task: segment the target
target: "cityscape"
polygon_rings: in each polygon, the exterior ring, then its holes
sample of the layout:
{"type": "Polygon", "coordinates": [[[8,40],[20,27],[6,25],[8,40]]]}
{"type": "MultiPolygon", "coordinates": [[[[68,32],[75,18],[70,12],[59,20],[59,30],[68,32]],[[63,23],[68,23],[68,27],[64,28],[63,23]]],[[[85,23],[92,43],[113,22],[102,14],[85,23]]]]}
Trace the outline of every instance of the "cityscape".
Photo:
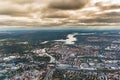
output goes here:
{"type": "Polygon", "coordinates": [[[5,31],[0,31],[0,80],[120,80],[120,34],[119,30],[95,30],[80,30],[72,29],[66,30],[62,29],[60,30],[33,30],[35,31],[29,30],[21,30],[15,31],[17,30],[5,31]]]}
{"type": "Polygon", "coordinates": [[[0,0],[0,80],[120,80],[120,0],[0,0]]]}

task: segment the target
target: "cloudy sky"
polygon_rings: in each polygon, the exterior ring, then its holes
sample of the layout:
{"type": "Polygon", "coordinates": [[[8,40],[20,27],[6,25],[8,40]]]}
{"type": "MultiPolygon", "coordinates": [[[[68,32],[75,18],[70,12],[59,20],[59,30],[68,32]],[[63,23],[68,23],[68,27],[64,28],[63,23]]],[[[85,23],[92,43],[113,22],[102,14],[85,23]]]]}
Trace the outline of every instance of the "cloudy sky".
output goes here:
{"type": "Polygon", "coordinates": [[[28,29],[47,28],[85,28],[90,29],[115,29],[119,28],[120,30],[120,0],[0,0],[0,29],[28,29]]]}

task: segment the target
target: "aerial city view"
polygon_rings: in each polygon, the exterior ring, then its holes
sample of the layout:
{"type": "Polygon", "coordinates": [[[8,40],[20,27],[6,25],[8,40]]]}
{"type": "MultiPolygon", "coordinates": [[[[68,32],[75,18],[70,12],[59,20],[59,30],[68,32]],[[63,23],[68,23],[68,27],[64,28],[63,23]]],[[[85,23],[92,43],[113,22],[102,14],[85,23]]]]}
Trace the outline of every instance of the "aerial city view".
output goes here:
{"type": "Polygon", "coordinates": [[[0,80],[120,80],[120,0],[0,0],[0,6],[1,4],[0,11],[0,80]]]}
{"type": "Polygon", "coordinates": [[[10,31],[4,32],[6,31],[1,31],[0,36],[0,79],[3,80],[120,80],[120,32],[118,31],[102,31],[72,30],[47,30],[33,31],[27,30],[29,31],[10,31]]]}

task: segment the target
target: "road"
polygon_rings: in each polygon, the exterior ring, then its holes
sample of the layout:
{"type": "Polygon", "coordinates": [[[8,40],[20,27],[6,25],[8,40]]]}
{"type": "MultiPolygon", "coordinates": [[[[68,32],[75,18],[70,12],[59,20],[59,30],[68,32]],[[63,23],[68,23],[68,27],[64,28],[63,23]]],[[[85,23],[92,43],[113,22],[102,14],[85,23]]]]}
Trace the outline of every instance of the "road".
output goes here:
{"type": "Polygon", "coordinates": [[[50,55],[48,53],[47,54],[45,49],[42,49],[43,54],[48,55],[46,56],[50,57],[50,63],[54,63],[55,62],[55,58],[50,55]]]}
{"type": "Polygon", "coordinates": [[[52,69],[48,71],[45,78],[44,79],[44,80],[48,80],[52,79],[53,71],[55,70],[52,69]]]}

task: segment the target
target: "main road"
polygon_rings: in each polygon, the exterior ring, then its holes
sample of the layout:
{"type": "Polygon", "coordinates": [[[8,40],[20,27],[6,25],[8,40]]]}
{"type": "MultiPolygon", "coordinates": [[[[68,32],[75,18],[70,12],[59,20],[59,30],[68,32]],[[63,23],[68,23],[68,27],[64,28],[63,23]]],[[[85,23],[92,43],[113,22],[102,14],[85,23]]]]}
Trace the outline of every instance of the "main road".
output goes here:
{"type": "Polygon", "coordinates": [[[42,53],[49,57],[50,57],[50,63],[54,63],[55,62],[55,58],[46,52],[45,47],[43,50],[42,48],[42,53]]]}

